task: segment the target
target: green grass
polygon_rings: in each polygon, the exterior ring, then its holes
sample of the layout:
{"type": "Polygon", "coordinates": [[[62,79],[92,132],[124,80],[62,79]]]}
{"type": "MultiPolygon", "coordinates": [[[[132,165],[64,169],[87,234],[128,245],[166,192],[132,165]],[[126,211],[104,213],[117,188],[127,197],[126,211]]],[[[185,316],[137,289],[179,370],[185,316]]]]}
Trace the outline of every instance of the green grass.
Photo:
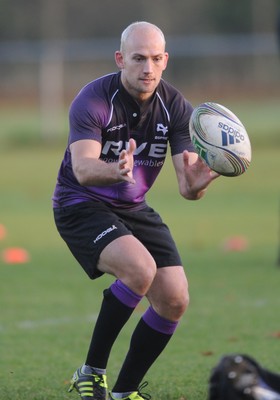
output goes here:
{"type": "MultiPolygon", "coordinates": [[[[279,154],[278,113],[267,125],[260,115],[261,104],[254,113],[252,105],[236,104],[250,128],[253,147],[253,161],[247,173],[238,178],[219,178],[209,189],[206,197],[198,202],[188,202],[179,197],[173,170],[169,160],[149,197],[149,203],[159,211],[170,226],[179,248],[190,283],[191,304],[169,346],[146,376],[153,398],[159,400],[205,400],[210,371],[223,353],[244,352],[255,357],[268,368],[280,371],[279,334],[280,330],[279,311],[280,302],[279,295],[280,269],[277,265],[279,237],[279,154]],[[234,236],[245,237],[249,248],[242,252],[227,252],[224,248],[225,240],[234,236]],[[258,123],[251,117],[256,116],[258,123]]],[[[8,265],[0,261],[1,318],[0,323],[0,397],[6,400],[50,400],[78,398],[75,394],[67,394],[67,385],[72,373],[84,360],[95,319],[102,297],[102,290],[110,284],[112,278],[104,277],[92,283],[83,273],[56,232],[52,217],[51,197],[63,150],[61,146],[42,146],[32,141],[10,142],[5,135],[9,130],[8,118],[4,125],[5,146],[0,150],[1,184],[0,208],[1,212],[0,223],[6,227],[7,235],[0,243],[0,252],[6,248],[15,246],[27,248],[31,257],[30,263],[20,265],[8,265]]],[[[131,333],[146,305],[143,301],[115,343],[108,367],[109,385],[113,383],[127,348],[131,333]]],[[[275,110],[273,105],[264,107],[275,110]]],[[[22,131],[28,131],[28,124],[22,131]]]]}

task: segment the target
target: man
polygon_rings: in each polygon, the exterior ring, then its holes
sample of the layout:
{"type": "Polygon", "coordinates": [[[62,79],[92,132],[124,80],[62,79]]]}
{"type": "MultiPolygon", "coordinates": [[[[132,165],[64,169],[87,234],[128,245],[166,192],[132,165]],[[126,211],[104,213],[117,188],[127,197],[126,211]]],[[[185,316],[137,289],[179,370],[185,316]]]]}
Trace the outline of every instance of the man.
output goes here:
{"type": "Polygon", "coordinates": [[[117,278],[104,293],[104,297],[84,365],[75,372],[71,382],[70,392],[74,387],[84,400],[105,400],[107,396],[111,399],[142,400],[146,397],[138,387],[146,373],[170,340],[188,304],[188,286],[181,260],[168,228],[157,213],[146,204],[145,195],[155,180],[164,162],[169,142],[174,167],[177,175],[180,194],[187,199],[196,200],[203,196],[208,186],[218,175],[209,169],[198,157],[191,143],[188,128],[192,107],[176,89],[161,79],[168,60],[163,32],[156,26],[146,22],[136,22],[127,27],[122,34],[120,51],[115,52],[115,60],[120,71],[100,78],[86,85],[75,98],[70,109],[70,125],[69,142],[59,173],[53,200],[55,218],[58,230],[77,260],[92,280],[106,273],[117,278]],[[106,368],[111,349],[118,335],[137,305],[145,295],[150,305],[138,323],[132,336],[129,349],[116,382],[108,395],[106,378],[106,368]]]}

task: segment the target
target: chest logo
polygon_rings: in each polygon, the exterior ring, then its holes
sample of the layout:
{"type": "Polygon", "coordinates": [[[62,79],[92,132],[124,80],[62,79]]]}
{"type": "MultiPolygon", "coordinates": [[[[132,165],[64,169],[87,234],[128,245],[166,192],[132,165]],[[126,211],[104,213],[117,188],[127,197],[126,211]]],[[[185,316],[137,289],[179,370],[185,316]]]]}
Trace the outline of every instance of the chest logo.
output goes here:
{"type": "Polygon", "coordinates": [[[157,126],[156,131],[158,132],[162,132],[164,136],[165,134],[166,136],[166,134],[168,131],[168,127],[163,125],[162,123],[158,123],[157,126]]]}

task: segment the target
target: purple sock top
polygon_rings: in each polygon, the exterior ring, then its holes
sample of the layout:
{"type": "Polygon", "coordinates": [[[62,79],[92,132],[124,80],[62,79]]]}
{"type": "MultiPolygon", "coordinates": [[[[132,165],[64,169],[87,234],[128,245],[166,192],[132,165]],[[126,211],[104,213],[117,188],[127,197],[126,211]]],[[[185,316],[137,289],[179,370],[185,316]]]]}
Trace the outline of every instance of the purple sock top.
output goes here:
{"type": "Polygon", "coordinates": [[[111,286],[110,288],[115,297],[124,304],[131,308],[135,308],[141,300],[142,296],[136,294],[121,281],[120,280],[116,280],[111,286]]]}
{"type": "Polygon", "coordinates": [[[143,315],[143,319],[146,323],[149,326],[153,329],[160,332],[165,334],[172,335],[175,331],[177,327],[178,323],[179,322],[174,322],[166,319],[157,314],[154,309],[150,306],[143,315]]]}

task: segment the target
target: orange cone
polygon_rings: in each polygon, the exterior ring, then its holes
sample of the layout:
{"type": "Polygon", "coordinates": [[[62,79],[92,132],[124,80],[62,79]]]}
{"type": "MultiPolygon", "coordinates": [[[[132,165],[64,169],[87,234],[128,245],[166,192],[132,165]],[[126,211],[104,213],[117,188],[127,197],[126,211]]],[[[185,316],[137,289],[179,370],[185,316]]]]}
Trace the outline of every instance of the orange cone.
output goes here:
{"type": "Polygon", "coordinates": [[[240,252],[248,250],[248,241],[246,237],[240,236],[235,236],[227,239],[224,244],[224,250],[230,252],[240,252]]]}
{"type": "Polygon", "coordinates": [[[30,259],[29,253],[24,249],[23,248],[19,248],[13,247],[15,248],[9,248],[5,249],[2,253],[2,258],[5,263],[10,264],[20,264],[27,263],[30,259]]]}

